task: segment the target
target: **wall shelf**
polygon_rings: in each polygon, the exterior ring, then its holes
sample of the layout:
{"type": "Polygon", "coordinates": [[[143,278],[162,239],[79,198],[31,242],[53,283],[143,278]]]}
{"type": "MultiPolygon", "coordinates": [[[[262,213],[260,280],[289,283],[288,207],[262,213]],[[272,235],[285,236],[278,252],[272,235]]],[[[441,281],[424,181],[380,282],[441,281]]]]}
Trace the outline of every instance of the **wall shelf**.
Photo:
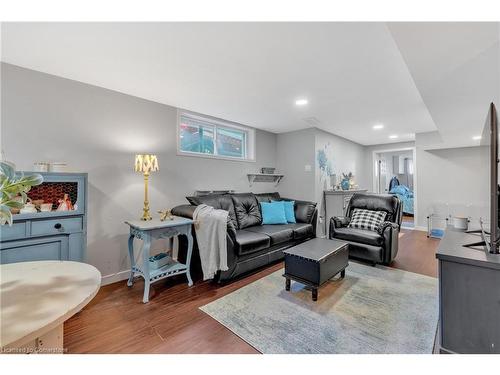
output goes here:
{"type": "Polygon", "coordinates": [[[285,175],[279,174],[270,174],[256,173],[254,174],[247,174],[248,179],[250,187],[252,186],[254,182],[273,182],[276,187],[285,175]]]}

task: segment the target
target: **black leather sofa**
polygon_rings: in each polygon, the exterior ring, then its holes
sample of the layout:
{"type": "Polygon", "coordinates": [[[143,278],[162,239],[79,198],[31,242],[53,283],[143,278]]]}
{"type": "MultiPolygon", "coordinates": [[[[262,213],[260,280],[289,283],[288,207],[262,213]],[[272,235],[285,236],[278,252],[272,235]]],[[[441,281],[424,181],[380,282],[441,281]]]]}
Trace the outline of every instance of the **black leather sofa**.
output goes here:
{"type": "Polygon", "coordinates": [[[388,265],[393,261],[396,256],[398,251],[399,233],[402,220],[402,202],[395,196],[387,194],[357,193],[352,196],[348,205],[345,217],[332,217],[330,221],[330,238],[345,241],[349,243],[349,257],[363,260],[375,264],[379,263],[388,265]],[[385,221],[379,227],[377,231],[367,230],[347,227],[355,207],[356,208],[388,212],[385,221]]]}
{"type": "MultiPolygon", "coordinates": [[[[316,203],[312,202],[296,200],[294,208],[297,224],[271,225],[262,225],[262,216],[259,202],[269,202],[273,200],[294,200],[280,197],[279,192],[258,194],[248,193],[212,195],[191,197],[186,197],[190,204],[178,206],[172,209],[172,213],[177,216],[192,218],[196,206],[202,203],[219,209],[228,210],[227,238],[228,270],[219,272],[217,276],[217,281],[226,281],[253,270],[279,260],[283,258],[283,250],[290,247],[315,237],[316,230],[317,212],[316,203]]],[[[201,278],[201,269],[198,246],[194,229],[193,232],[195,238],[191,266],[192,274],[197,278],[201,278]]],[[[187,249],[187,238],[179,236],[179,260],[184,262],[187,249]]]]}

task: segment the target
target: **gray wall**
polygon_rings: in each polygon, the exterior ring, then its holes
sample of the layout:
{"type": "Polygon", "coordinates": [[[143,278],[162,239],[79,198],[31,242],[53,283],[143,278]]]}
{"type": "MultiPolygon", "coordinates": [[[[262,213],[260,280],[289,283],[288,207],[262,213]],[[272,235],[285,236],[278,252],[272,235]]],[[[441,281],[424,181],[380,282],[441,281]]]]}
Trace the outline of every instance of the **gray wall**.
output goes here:
{"type": "MultiPolygon", "coordinates": [[[[366,176],[366,166],[365,159],[366,147],[336,135],[324,131],[319,129],[314,129],[315,139],[315,201],[318,202],[319,216],[319,224],[323,224],[325,208],[324,205],[323,193],[325,189],[330,189],[330,179],[326,171],[320,169],[318,158],[318,151],[323,150],[333,173],[337,174],[337,179],[340,181],[342,174],[352,172],[354,176],[354,180],[360,189],[368,188],[366,176]]],[[[327,234],[324,231],[324,225],[317,225],[317,236],[323,236],[327,234]]]]}
{"type": "Polygon", "coordinates": [[[473,216],[473,225],[477,227],[479,216],[488,218],[489,196],[489,163],[488,158],[490,150],[486,147],[475,147],[433,150],[427,150],[417,147],[417,159],[418,211],[417,225],[422,227],[427,225],[426,216],[434,203],[448,203],[451,214],[473,216]]]}
{"type": "MultiPolygon", "coordinates": [[[[326,132],[316,128],[311,128],[303,130],[278,134],[277,146],[277,166],[280,172],[286,174],[283,182],[279,185],[278,190],[282,196],[313,201],[317,202],[321,217],[323,210],[323,190],[329,187],[329,179],[324,170],[320,168],[317,157],[317,152],[323,149],[334,173],[340,176],[342,172],[352,171],[360,188],[367,188],[368,180],[367,181],[365,147],[356,143],[326,132]],[[306,172],[306,166],[310,166],[311,170],[306,172]]],[[[323,225],[318,225],[318,236],[322,235],[323,225]]]]}
{"type": "Polygon", "coordinates": [[[324,185],[322,179],[322,172],[319,168],[317,157],[317,152],[323,148],[331,164],[333,172],[341,179],[342,173],[352,172],[354,175],[354,180],[360,188],[368,188],[369,182],[367,177],[366,158],[366,147],[336,135],[324,131],[319,129],[315,129],[316,175],[318,185],[323,192],[324,185]]]}
{"type": "Polygon", "coordinates": [[[366,147],[343,138],[316,128],[309,128],[302,130],[277,134],[277,167],[279,171],[285,174],[285,178],[278,188],[281,195],[302,199],[311,200],[319,202],[322,200],[322,193],[325,187],[325,181],[327,188],[329,180],[319,166],[317,154],[320,149],[324,150],[333,171],[339,176],[344,172],[354,172],[356,183],[362,188],[368,188],[368,182],[366,164],[366,147]],[[306,166],[310,166],[311,170],[306,172],[306,166]]]}
{"type": "Polygon", "coordinates": [[[388,190],[390,180],[395,176],[397,177],[401,184],[408,186],[412,190],[414,189],[413,182],[413,176],[408,173],[399,173],[399,166],[398,162],[394,163],[394,158],[404,158],[408,159],[413,160],[413,150],[409,150],[405,151],[383,152],[378,153],[379,157],[385,162],[386,168],[385,173],[381,173],[380,180],[381,189],[380,192],[387,192],[388,190]]]}
{"type": "Polygon", "coordinates": [[[159,159],[160,171],[150,176],[150,199],[152,212],[187,202],[184,197],[197,189],[233,189],[239,191],[265,191],[274,190],[271,184],[257,183],[250,190],[246,174],[255,172],[262,166],[275,166],[276,156],[276,134],[256,130],[256,162],[240,162],[181,156],[176,156],[176,108],[70,80],[33,71],[2,63],[2,115],[1,143],[7,158],[17,164],[18,169],[31,170],[34,161],[67,161],[72,171],[89,173],[88,244],[88,261],[99,269],[103,275],[114,275],[128,267],[126,248],[127,229],[123,222],[127,219],[140,217],[143,198],[143,177],[133,172],[134,155],[141,152],[156,153],[159,159]]]}
{"type": "MultiPolygon", "coordinates": [[[[473,224],[476,225],[480,216],[485,217],[489,206],[488,201],[489,197],[488,188],[489,175],[488,168],[488,149],[484,147],[474,147],[447,149],[426,150],[426,143],[420,139],[420,135],[417,135],[416,160],[416,207],[417,216],[414,221],[418,229],[426,230],[427,224],[427,216],[436,204],[447,204],[449,213],[460,215],[464,214],[473,218],[473,224]]],[[[369,166],[368,173],[372,182],[374,169],[373,160],[373,151],[382,152],[386,150],[415,147],[415,142],[403,142],[387,145],[375,145],[366,148],[366,165],[369,166]]],[[[374,187],[370,184],[370,190],[374,187]]]]}
{"type": "MultiPolygon", "coordinates": [[[[371,191],[373,191],[374,185],[373,186],[375,168],[374,165],[373,152],[388,152],[388,150],[393,150],[407,148],[411,148],[415,147],[415,142],[399,142],[397,143],[378,145],[367,146],[365,150],[365,161],[367,176],[367,188],[371,191]]],[[[418,167],[418,160],[417,162],[417,169],[418,167]]]]}
{"type": "Polygon", "coordinates": [[[315,201],[315,187],[314,183],[315,169],[315,158],[314,154],[315,144],[314,129],[306,129],[302,130],[277,134],[277,167],[280,173],[284,173],[285,177],[279,185],[277,189],[282,196],[303,200],[315,201]],[[306,171],[306,166],[310,166],[310,171],[306,171]]]}

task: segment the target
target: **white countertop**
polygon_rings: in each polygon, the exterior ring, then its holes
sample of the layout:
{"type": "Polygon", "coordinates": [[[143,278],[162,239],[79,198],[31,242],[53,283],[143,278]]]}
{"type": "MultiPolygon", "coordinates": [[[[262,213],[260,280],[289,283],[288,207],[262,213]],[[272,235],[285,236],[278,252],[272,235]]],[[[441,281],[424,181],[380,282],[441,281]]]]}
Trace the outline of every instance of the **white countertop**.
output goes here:
{"type": "Polygon", "coordinates": [[[27,342],[43,335],[61,324],[82,309],[98,292],[101,282],[101,273],[94,267],[84,263],[68,261],[37,261],[35,262],[23,262],[0,265],[0,347],[20,346],[27,342]]]}

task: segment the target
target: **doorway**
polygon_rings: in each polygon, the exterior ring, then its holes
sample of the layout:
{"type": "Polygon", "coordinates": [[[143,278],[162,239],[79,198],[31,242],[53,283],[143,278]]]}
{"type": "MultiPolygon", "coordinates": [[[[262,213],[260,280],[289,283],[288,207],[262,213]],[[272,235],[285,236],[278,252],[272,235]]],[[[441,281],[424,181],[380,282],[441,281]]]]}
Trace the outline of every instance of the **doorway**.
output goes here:
{"type": "Polygon", "coordinates": [[[416,212],[416,173],[415,148],[407,148],[409,149],[387,150],[374,152],[375,171],[374,176],[374,191],[383,194],[394,194],[402,201],[403,207],[403,216],[402,227],[408,229],[414,229],[416,224],[415,222],[416,212]]]}

